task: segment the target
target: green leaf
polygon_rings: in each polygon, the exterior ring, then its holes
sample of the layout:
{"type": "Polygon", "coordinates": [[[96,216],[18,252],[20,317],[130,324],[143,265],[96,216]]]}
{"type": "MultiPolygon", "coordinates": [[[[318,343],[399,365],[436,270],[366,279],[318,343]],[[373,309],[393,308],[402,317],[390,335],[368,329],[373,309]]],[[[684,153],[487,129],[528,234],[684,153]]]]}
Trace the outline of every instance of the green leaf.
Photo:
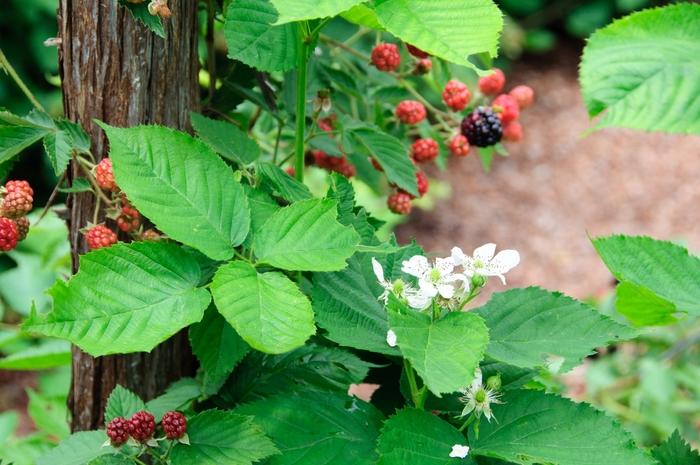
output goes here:
{"type": "Polygon", "coordinates": [[[250,465],[277,452],[273,443],[265,435],[251,417],[218,410],[207,410],[188,420],[188,427],[189,445],[177,443],[173,449],[171,457],[172,465],[250,465]]]}
{"type": "Polygon", "coordinates": [[[312,198],[312,195],[307,186],[300,182],[272,163],[266,162],[258,163],[258,172],[262,181],[262,186],[268,190],[271,194],[276,195],[290,202],[293,202],[312,198]]]}
{"type": "Polygon", "coordinates": [[[238,261],[223,265],[217,272],[210,288],[218,310],[249,345],[258,350],[268,353],[283,353],[300,346],[315,332],[314,317],[310,302],[294,283],[281,273],[277,272],[258,273],[251,264],[238,261]]]}
{"type": "Polygon", "coordinates": [[[642,11],[623,18],[596,32],[589,38],[583,54],[580,70],[580,78],[585,103],[591,116],[603,115],[595,127],[619,127],[687,134],[700,134],[700,28],[696,27],[700,19],[700,5],[689,3],[682,3],[675,5],[642,11]]]}
{"type": "Polygon", "coordinates": [[[404,357],[409,360],[430,390],[436,395],[454,392],[467,386],[473,378],[475,371],[483,357],[489,338],[488,329],[481,318],[473,313],[461,312],[451,312],[440,320],[433,321],[429,315],[409,308],[391,296],[387,309],[390,327],[397,334],[397,343],[404,357]]]}
{"type": "Polygon", "coordinates": [[[249,347],[215,308],[211,307],[205,312],[202,322],[190,326],[189,337],[193,352],[196,356],[204,373],[204,379],[205,391],[213,393],[217,391],[226,380],[236,366],[249,351],[249,347]]]}
{"type": "Polygon", "coordinates": [[[27,370],[31,371],[42,370],[61,366],[70,365],[72,356],[70,345],[66,341],[48,340],[39,344],[11,354],[1,359],[0,360],[0,369],[7,370],[27,370]]]}
{"type": "Polygon", "coordinates": [[[60,444],[38,459],[35,465],[84,465],[94,459],[103,455],[112,454],[116,453],[115,449],[111,447],[103,445],[107,439],[107,437],[104,431],[87,431],[73,434],[64,440],[60,442],[60,444]]]}
{"type": "Polygon", "coordinates": [[[284,270],[319,271],[333,271],[345,268],[347,259],[353,254],[360,238],[353,228],[341,225],[337,220],[337,205],[334,201],[313,199],[313,200],[300,201],[279,210],[271,215],[253,241],[253,248],[258,261],[284,270]]]}
{"type": "Polygon", "coordinates": [[[335,347],[326,347],[315,344],[307,344],[283,355],[267,355],[257,352],[251,352],[236,370],[236,376],[232,378],[219,393],[219,397],[228,404],[252,401],[278,394],[312,389],[347,393],[350,383],[361,383],[365,378],[370,368],[376,365],[365,362],[351,352],[335,347]]]}
{"type": "Polygon", "coordinates": [[[164,394],[151,400],[146,403],[146,410],[151,412],[157,420],[155,421],[160,421],[165,413],[169,411],[181,409],[189,403],[202,395],[202,389],[198,381],[192,378],[183,378],[170,385],[164,394]]]}
{"type": "Polygon", "coordinates": [[[383,30],[383,28],[379,21],[375,12],[372,8],[365,4],[359,4],[347,11],[341,13],[341,17],[350,22],[376,30],[383,30]]]}
{"type": "Polygon", "coordinates": [[[685,248],[669,242],[656,240],[641,236],[617,236],[595,238],[593,244],[606,265],[619,281],[625,284],[618,289],[617,308],[634,324],[663,324],[673,321],[670,314],[678,312],[685,312],[695,315],[700,315],[700,259],[689,254],[685,248]]]}
{"type": "Polygon", "coordinates": [[[469,56],[487,52],[492,57],[496,57],[499,37],[503,24],[502,15],[497,6],[490,0],[377,0],[375,10],[379,20],[386,30],[405,42],[413,45],[435,56],[463,66],[474,68],[469,56]]]}
{"type": "Polygon", "coordinates": [[[65,398],[52,398],[41,394],[31,389],[27,389],[27,393],[29,398],[29,403],[27,408],[27,412],[32,419],[37,429],[42,431],[55,438],[62,439],[70,435],[70,431],[68,422],[69,415],[65,398]]]}
{"type": "Polygon", "coordinates": [[[299,30],[296,24],[273,25],[278,21],[277,11],[270,0],[232,0],[228,6],[224,28],[225,37],[228,47],[228,56],[262,71],[287,71],[293,69],[296,64],[296,55],[300,50],[299,30]]]}
{"type": "Polygon", "coordinates": [[[145,404],[141,398],[136,394],[120,385],[117,385],[112,391],[108,399],[105,411],[105,422],[108,423],[115,418],[120,417],[128,419],[134,414],[145,409],[145,404]]]}
{"type": "Polygon", "coordinates": [[[578,365],[584,357],[592,354],[595,348],[614,342],[635,337],[636,331],[601,314],[592,307],[560,293],[552,292],[536,287],[531,287],[524,289],[516,289],[494,294],[487,304],[473,311],[483,318],[489,329],[490,341],[486,351],[488,356],[506,363],[523,368],[533,368],[546,367],[549,357],[563,358],[562,371],[566,371],[578,365]]]}
{"type": "Polygon", "coordinates": [[[251,213],[251,225],[249,234],[244,243],[244,248],[251,249],[254,235],[261,231],[264,224],[276,211],[280,209],[280,205],[268,193],[263,190],[255,188],[245,185],[244,187],[250,207],[251,213]]]}
{"type": "Polygon", "coordinates": [[[671,436],[662,444],[651,450],[652,455],[659,463],[659,465],[696,465],[700,464],[700,455],[696,450],[692,450],[690,446],[681,436],[677,429],[671,436]]]}
{"type": "Polygon", "coordinates": [[[209,292],[196,287],[200,280],[200,269],[194,258],[180,247],[169,242],[138,242],[99,249],[81,256],[80,271],[67,283],[59,281],[48,291],[53,298],[53,310],[47,314],[32,313],[23,326],[26,331],[69,340],[93,356],[144,351],[148,351],[185,327],[200,320],[210,301],[209,292]]]}
{"type": "Polygon", "coordinates": [[[161,18],[156,15],[151,15],[148,9],[148,2],[134,3],[127,0],[119,0],[119,4],[125,7],[130,11],[134,18],[144,25],[154,33],[160,37],[165,38],[166,36],[163,24],[161,18]]]}
{"type": "Polygon", "coordinates": [[[448,457],[454,444],[467,445],[465,437],[454,427],[437,416],[425,411],[409,408],[400,411],[385,422],[380,435],[377,449],[380,455],[377,465],[465,465],[474,464],[474,460],[448,457]]]}
{"type": "Polygon", "coordinates": [[[565,465],[655,465],[654,461],[644,452],[634,446],[632,436],[614,420],[584,403],[577,404],[563,398],[537,391],[516,390],[508,392],[503,398],[503,404],[493,406],[493,412],[497,421],[490,422],[482,421],[478,438],[470,431],[469,440],[474,454],[497,458],[518,464],[549,463],[565,465]]]}
{"type": "Polygon", "coordinates": [[[184,133],[157,126],[141,126],[125,129],[102,125],[110,141],[110,155],[113,162],[115,176],[118,184],[138,210],[170,237],[196,249],[213,259],[224,260],[233,257],[233,248],[244,241],[250,227],[250,213],[247,199],[242,187],[234,178],[231,169],[205,144],[184,133]]]}
{"type": "Polygon", "coordinates": [[[416,176],[416,167],[408,155],[408,151],[402,142],[398,139],[386,133],[375,129],[371,127],[360,127],[351,131],[353,138],[357,145],[364,148],[368,153],[372,157],[381,165],[389,181],[397,185],[402,189],[414,195],[418,195],[416,176]]]}
{"type": "Polygon", "coordinates": [[[253,415],[266,433],[274,440],[281,454],[270,458],[265,465],[299,465],[303,464],[324,465],[375,465],[377,458],[375,446],[382,420],[382,415],[374,406],[343,394],[335,394],[320,392],[304,392],[290,395],[275,396],[242,406],[235,411],[245,415],[253,415]]]}
{"type": "Polygon", "coordinates": [[[224,121],[211,119],[197,113],[193,112],[190,114],[193,127],[199,137],[210,147],[225,158],[242,165],[248,165],[260,157],[260,149],[256,142],[248,137],[243,131],[234,125],[224,121]]]}
{"type": "Polygon", "coordinates": [[[57,120],[56,125],[58,130],[47,135],[43,141],[45,150],[55,174],[57,176],[61,175],[66,168],[72,157],[74,152],[79,153],[90,153],[91,142],[89,137],[80,126],[67,120],[57,120]]]}
{"type": "Polygon", "coordinates": [[[52,123],[48,126],[37,124],[30,119],[17,116],[5,111],[0,111],[0,164],[10,160],[22,151],[55,130],[52,123]]]}
{"type": "Polygon", "coordinates": [[[281,24],[299,21],[333,17],[344,11],[349,9],[358,4],[362,3],[365,0],[296,0],[292,2],[285,0],[272,0],[272,3],[279,14],[276,24],[281,24]]]}

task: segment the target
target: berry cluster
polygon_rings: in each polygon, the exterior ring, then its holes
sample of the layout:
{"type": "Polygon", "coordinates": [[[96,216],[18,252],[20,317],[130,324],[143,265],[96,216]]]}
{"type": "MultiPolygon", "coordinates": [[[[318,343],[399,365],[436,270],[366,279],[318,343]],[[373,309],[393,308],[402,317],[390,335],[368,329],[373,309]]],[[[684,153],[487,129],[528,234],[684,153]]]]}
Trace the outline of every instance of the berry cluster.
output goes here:
{"type": "Polygon", "coordinates": [[[19,242],[25,239],[29,230],[30,223],[26,215],[33,209],[33,190],[27,181],[21,180],[10,180],[4,186],[0,187],[0,252],[7,252],[13,250],[19,242]]]}
{"type": "MultiPolygon", "coordinates": [[[[95,181],[100,188],[110,194],[112,199],[111,207],[107,211],[107,217],[115,222],[118,230],[131,235],[134,239],[145,240],[159,240],[163,237],[156,231],[152,229],[142,230],[142,217],[138,210],[132,206],[126,197],[121,191],[115,179],[111,159],[105,157],[95,167],[93,173],[95,181]]],[[[87,226],[83,231],[89,251],[113,245],[118,241],[116,232],[103,224],[87,226]]]]}
{"type": "MultiPolygon", "coordinates": [[[[145,411],[141,411],[136,413],[128,420],[122,417],[115,418],[108,423],[106,427],[106,433],[109,438],[110,444],[114,447],[119,447],[127,443],[130,437],[140,444],[147,444],[153,439],[156,431],[157,424],[154,416],[149,412],[145,411]]],[[[179,440],[184,438],[187,432],[187,421],[185,417],[182,413],[174,411],[166,412],[161,421],[161,425],[165,438],[172,440],[179,440]]]]}

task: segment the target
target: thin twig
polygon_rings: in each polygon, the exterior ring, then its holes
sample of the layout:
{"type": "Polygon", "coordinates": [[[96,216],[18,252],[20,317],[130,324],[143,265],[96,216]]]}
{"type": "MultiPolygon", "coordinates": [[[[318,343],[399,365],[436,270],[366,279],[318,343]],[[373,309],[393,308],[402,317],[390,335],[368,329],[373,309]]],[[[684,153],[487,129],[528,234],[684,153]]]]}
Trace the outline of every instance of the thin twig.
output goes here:
{"type": "Polygon", "coordinates": [[[67,171],[64,171],[58,180],[57,184],[52,191],[42,212],[36,222],[35,226],[41,222],[48,212],[59,191],[61,185],[66,177],[67,171]]]}
{"type": "Polygon", "coordinates": [[[213,0],[208,0],[207,9],[208,14],[207,19],[206,39],[207,51],[207,63],[209,78],[208,102],[212,103],[216,89],[216,59],[214,39],[214,22],[216,11],[216,7],[213,0]]]}
{"type": "Polygon", "coordinates": [[[46,113],[45,109],[32,93],[19,76],[15,70],[7,59],[1,48],[0,51],[0,65],[10,76],[14,80],[17,85],[31,102],[35,108],[42,112],[46,113]]]}

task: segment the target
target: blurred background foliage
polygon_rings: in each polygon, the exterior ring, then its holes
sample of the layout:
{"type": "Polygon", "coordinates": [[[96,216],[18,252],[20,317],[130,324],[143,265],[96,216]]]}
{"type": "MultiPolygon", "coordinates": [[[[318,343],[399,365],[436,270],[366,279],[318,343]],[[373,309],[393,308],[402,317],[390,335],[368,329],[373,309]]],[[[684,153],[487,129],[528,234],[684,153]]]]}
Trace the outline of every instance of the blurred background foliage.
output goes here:
{"type": "MultiPolygon", "coordinates": [[[[13,252],[0,256],[0,410],[0,445],[0,455],[10,454],[17,465],[30,464],[48,445],[67,434],[65,401],[69,385],[70,348],[64,343],[26,338],[20,335],[16,326],[30,310],[32,301],[40,309],[49,304],[45,291],[56,278],[70,272],[70,261],[66,227],[63,221],[51,213],[38,222],[41,210],[33,214],[30,237],[13,252]],[[23,372],[33,367],[45,369],[29,375],[23,372]]],[[[699,355],[700,321],[686,322],[681,325],[646,330],[638,341],[625,343],[592,357],[582,366],[563,376],[552,376],[544,381],[550,390],[590,402],[620,419],[643,446],[660,443],[676,428],[696,446],[700,443],[700,360],[699,355]]],[[[584,38],[598,28],[634,10],[667,3],[648,0],[496,0],[507,16],[498,66],[508,67],[507,60],[528,60],[532,55],[550,53],[562,44],[582,46],[584,38]]],[[[56,11],[58,0],[4,0],[0,24],[0,46],[21,77],[51,114],[58,117],[62,111],[56,47],[43,45],[45,41],[56,36],[56,11]]],[[[45,160],[41,144],[34,144],[7,173],[8,166],[0,167],[0,180],[10,177],[29,180],[35,190],[35,206],[45,204],[57,181],[45,160]]],[[[0,106],[20,114],[28,112],[32,107],[12,81],[0,72],[0,106]]],[[[216,37],[217,61],[223,70],[228,65],[222,38],[216,37]]],[[[599,304],[602,312],[615,316],[614,302],[606,300],[599,304]]],[[[371,194],[360,192],[361,201],[370,203],[376,200],[371,194]]],[[[207,86],[208,74],[202,71],[203,91],[207,86]]],[[[203,43],[199,55],[206,57],[206,48],[203,43]]]]}

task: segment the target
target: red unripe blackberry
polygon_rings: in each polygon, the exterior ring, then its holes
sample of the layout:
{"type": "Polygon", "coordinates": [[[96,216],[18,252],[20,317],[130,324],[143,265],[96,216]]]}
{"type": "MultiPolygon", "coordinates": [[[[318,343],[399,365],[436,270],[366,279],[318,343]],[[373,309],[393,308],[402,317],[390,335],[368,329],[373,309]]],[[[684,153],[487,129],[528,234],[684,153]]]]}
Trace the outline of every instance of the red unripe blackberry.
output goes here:
{"type": "Polygon", "coordinates": [[[162,239],[162,235],[155,230],[153,229],[147,229],[141,234],[141,238],[142,240],[151,241],[158,241],[162,239]]]}
{"type": "Polygon", "coordinates": [[[16,223],[11,219],[3,217],[0,217],[0,251],[7,252],[15,248],[19,239],[19,232],[16,223]]]}
{"type": "Polygon", "coordinates": [[[132,232],[137,230],[141,225],[141,216],[139,212],[133,207],[129,204],[125,204],[122,208],[120,215],[116,218],[117,225],[120,230],[124,232],[132,232]]]}
{"type": "Polygon", "coordinates": [[[117,236],[112,230],[103,225],[96,225],[87,230],[85,237],[89,250],[93,250],[114,245],[117,241],[117,236]]]}
{"type": "Polygon", "coordinates": [[[395,70],[399,67],[401,59],[398,48],[395,44],[387,43],[380,43],[374,47],[371,53],[371,61],[374,66],[381,71],[391,72],[395,70]]]}
{"type": "Polygon", "coordinates": [[[311,153],[317,166],[323,169],[340,173],[341,174],[346,177],[353,177],[356,173],[356,167],[350,163],[345,156],[339,157],[331,156],[320,150],[313,150],[311,153]]]}
{"type": "Polygon", "coordinates": [[[116,417],[107,424],[106,429],[106,433],[110,440],[110,444],[114,447],[120,447],[128,441],[129,437],[129,421],[122,417],[116,417]]]}
{"type": "Polygon", "coordinates": [[[493,145],[499,142],[502,137],[502,123],[499,117],[493,112],[491,108],[482,106],[477,108],[470,114],[464,118],[461,124],[461,129],[462,133],[467,139],[470,144],[479,147],[485,147],[493,145]]]}
{"type": "Polygon", "coordinates": [[[521,124],[517,121],[512,121],[504,126],[503,131],[503,139],[507,141],[516,142],[522,140],[523,136],[523,129],[521,124]]]}
{"type": "Polygon", "coordinates": [[[517,103],[514,98],[507,94],[501,94],[493,100],[492,107],[496,113],[497,113],[504,125],[519,118],[519,108],[517,103]]]}
{"type": "Polygon", "coordinates": [[[11,180],[6,183],[4,187],[0,190],[0,214],[10,218],[18,218],[24,216],[32,210],[33,206],[33,190],[27,181],[23,181],[11,180]]]}
{"type": "Polygon", "coordinates": [[[518,85],[509,92],[509,94],[517,103],[520,109],[523,109],[531,105],[534,100],[534,92],[532,88],[528,86],[524,85],[518,85]]]}
{"type": "Polygon", "coordinates": [[[373,166],[377,171],[382,172],[385,170],[383,168],[376,159],[372,157],[370,157],[370,161],[373,166]]]}
{"type": "Polygon", "coordinates": [[[404,100],[399,103],[396,108],[395,113],[398,119],[404,123],[414,125],[425,119],[427,114],[426,110],[423,104],[414,100],[404,100]]]}
{"type": "Polygon", "coordinates": [[[416,176],[417,185],[419,197],[423,197],[427,193],[429,189],[429,182],[426,174],[422,171],[417,171],[416,176]]]}
{"type": "Polygon", "coordinates": [[[4,188],[7,193],[18,191],[24,192],[28,196],[33,196],[33,190],[28,182],[24,180],[10,180],[5,184],[4,188]]]}
{"type": "Polygon", "coordinates": [[[493,72],[486,76],[479,79],[478,84],[480,89],[482,93],[490,95],[494,95],[501,92],[505,84],[506,79],[504,74],[501,70],[497,68],[493,68],[493,72]]]}
{"type": "Polygon", "coordinates": [[[420,59],[415,63],[414,68],[412,74],[415,75],[422,75],[426,74],[430,72],[432,68],[432,61],[428,58],[423,58],[425,59],[420,59]]]}
{"type": "Polygon", "coordinates": [[[17,227],[18,233],[18,241],[24,240],[28,234],[30,226],[30,223],[29,219],[25,217],[22,217],[14,220],[17,227]]]}
{"type": "Polygon", "coordinates": [[[94,170],[97,183],[102,189],[113,192],[117,192],[119,189],[114,178],[112,162],[110,158],[103,158],[96,166],[94,170]]]}
{"type": "Polygon", "coordinates": [[[335,115],[334,115],[327,117],[318,119],[317,124],[318,127],[322,130],[328,132],[332,131],[334,128],[334,123],[335,115]]]}
{"type": "Polygon", "coordinates": [[[418,48],[412,45],[408,44],[406,44],[407,49],[410,54],[415,57],[420,59],[424,59],[429,57],[429,54],[418,48]]]}
{"type": "Polygon", "coordinates": [[[164,414],[161,424],[167,439],[173,440],[182,438],[187,433],[187,422],[185,417],[181,412],[171,411],[164,414]]]}
{"type": "Polygon", "coordinates": [[[395,213],[399,214],[406,215],[410,213],[412,208],[412,200],[411,196],[407,192],[400,191],[393,194],[388,197],[387,204],[390,210],[395,213]]]}
{"type": "Polygon", "coordinates": [[[412,144],[411,151],[411,156],[416,162],[421,163],[432,161],[439,155],[439,146],[437,142],[430,138],[424,138],[422,139],[418,139],[412,144]]]}
{"type": "Polygon", "coordinates": [[[454,79],[448,82],[443,90],[442,97],[446,105],[455,111],[460,111],[466,108],[471,98],[471,94],[466,84],[454,79]]]}
{"type": "Polygon", "coordinates": [[[285,172],[291,177],[295,177],[296,175],[296,171],[295,167],[291,166],[287,166],[289,167],[285,168],[285,172]]]}
{"type": "Polygon", "coordinates": [[[449,145],[449,150],[452,155],[458,157],[466,157],[469,153],[470,146],[469,142],[465,136],[460,133],[450,140],[449,145]]]}
{"type": "Polygon", "coordinates": [[[155,431],[156,425],[154,416],[150,413],[145,411],[141,411],[134,414],[129,421],[129,433],[134,439],[142,443],[148,442],[152,438],[155,431]]]}
{"type": "Polygon", "coordinates": [[[351,163],[343,156],[343,163],[340,164],[332,169],[332,171],[335,171],[348,178],[354,177],[356,174],[356,167],[351,163]]]}

